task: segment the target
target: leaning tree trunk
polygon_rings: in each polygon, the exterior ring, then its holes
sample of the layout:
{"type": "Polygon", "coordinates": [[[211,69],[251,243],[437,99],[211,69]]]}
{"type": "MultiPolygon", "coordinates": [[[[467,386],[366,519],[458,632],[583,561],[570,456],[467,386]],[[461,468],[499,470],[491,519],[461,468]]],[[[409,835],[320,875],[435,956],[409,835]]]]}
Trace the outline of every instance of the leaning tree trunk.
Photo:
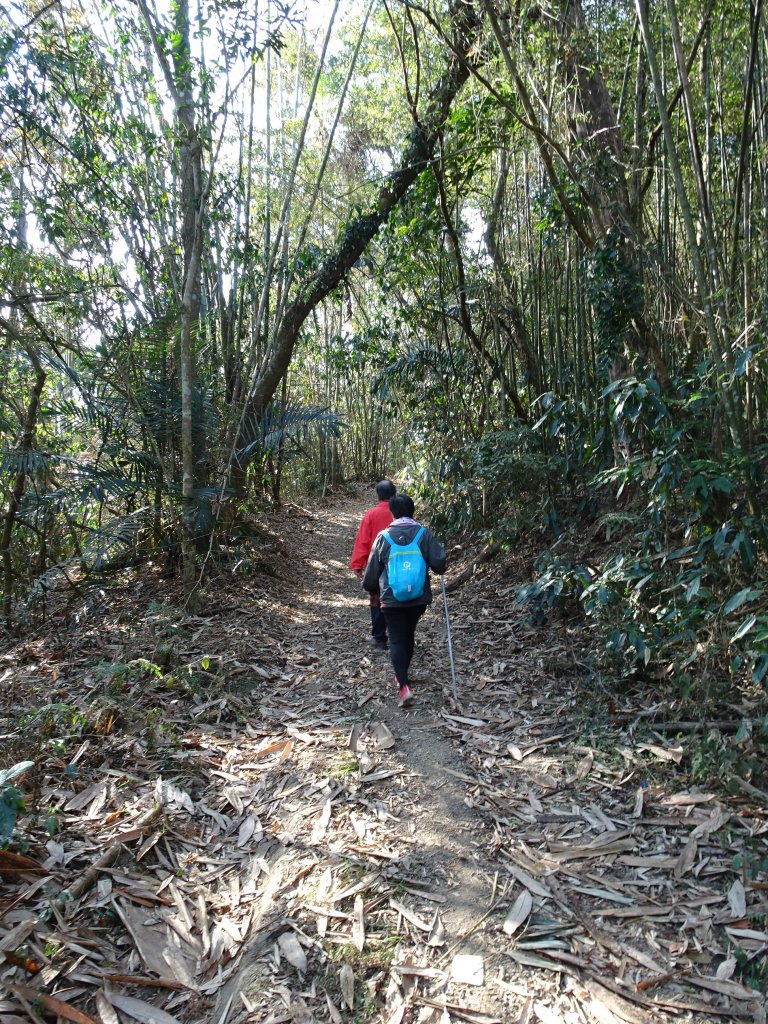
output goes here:
{"type": "Polygon", "coordinates": [[[469,76],[467,57],[477,39],[482,23],[482,15],[478,5],[461,0],[453,0],[448,13],[454,32],[452,52],[447,66],[431,93],[424,115],[411,131],[398,168],[388,176],[371,209],[350,219],[339,245],[326,258],[315,275],[303,284],[295,298],[287,306],[271,342],[267,359],[251,387],[248,399],[248,413],[260,415],[273,397],[288,368],[302,326],[308,315],[341,282],[416,179],[430,164],[442,129],[457,94],[469,76]]]}

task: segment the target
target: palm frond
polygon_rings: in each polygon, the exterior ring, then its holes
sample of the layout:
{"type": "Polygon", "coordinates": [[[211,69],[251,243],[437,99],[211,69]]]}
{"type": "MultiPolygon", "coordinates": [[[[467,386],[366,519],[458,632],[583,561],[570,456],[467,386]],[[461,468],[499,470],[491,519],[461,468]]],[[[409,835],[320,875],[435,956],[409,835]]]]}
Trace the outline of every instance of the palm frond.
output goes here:
{"type": "Polygon", "coordinates": [[[91,400],[84,404],[72,398],[65,397],[58,400],[55,405],[46,406],[43,411],[43,415],[47,417],[64,417],[70,425],[83,425],[93,427],[105,435],[109,433],[119,417],[114,410],[108,408],[102,403],[91,400]]]}
{"type": "Polygon", "coordinates": [[[448,353],[431,345],[424,345],[410,349],[382,370],[374,380],[371,390],[381,398],[390,398],[393,387],[423,382],[434,375],[453,375],[457,367],[458,353],[454,355],[454,362],[448,353]]]}
{"type": "Polygon", "coordinates": [[[236,455],[241,464],[247,463],[258,452],[266,454],[276,451],[282,447],[284,457],[302,450],[302,445],[312,432],[324,438],[339,438],[348,425],[334,412],[326,407],[309,406],[297,401],[271,403],[262,417],[250,416],[245,420],[241,434],[242,445],[237,449],[236,455]]]}
{"type": "Polygon", "coordinates": [[[101,524],[98,529],[92,529],[83,548],[82,561],[84,570],[92,572],[103,572],[124,567],[126,556],[135,550],[140,533],[151,525],[154,509],[148,506],[128,514],[113,517],[101,524]]]}
{"type": "Polygon", "coordinates": [[[40,470],[48,470],[63,463],[76,463],[77,460],[62,454],[53,454],[34,449],[17,449],[15,450],[0,450],[0,474],[6,474],[17,476],[21,473],[31,475],[40,470]]]}

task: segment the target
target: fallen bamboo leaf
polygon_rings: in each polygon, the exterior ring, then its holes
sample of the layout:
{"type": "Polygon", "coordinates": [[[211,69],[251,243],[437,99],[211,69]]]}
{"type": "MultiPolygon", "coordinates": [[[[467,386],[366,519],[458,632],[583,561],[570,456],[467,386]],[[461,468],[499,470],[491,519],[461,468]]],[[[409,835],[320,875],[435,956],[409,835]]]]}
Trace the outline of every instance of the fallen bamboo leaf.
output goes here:
{"type": "Polygon", "coordinates": [[[335,903],[339,902],[348,897],[356,894],[370,887],[376,881],[380,878],[379,872],[368,872],[357,882],[331,897],[330,902],[335,903]]]}
{"type": "Polygon", "coordinates": [[[433,919],[429,935],[427,939],[427,945],[436,948],[441,947],[445,945],[445,930],[443,922],[438,911],[436,909],[433,919]]]}
{"type": "Polygon", "coordinates": [[[354,973],[352,968],[349,964],[345,964],[340,968],[339,977],[340,989],[344,1000],[350,1011],[354,1011],[354,973]]]}
{"type": "Polygon", "coordinates": [[[503,930],[506,935],[512,936],[521,926],[525,921],[530,913],[533,905],[533,900],[529,891],[525,888],[518,896],[515,902],[510,909],[503,923],[503,930]]]}
{"type": "Polygon", "coordinates": [[[396,739],[384,722],[377,721],[369,725],[367,731],[376,746],[381,749],[390,749],[396,745],[396,739]]]}
{"type": "Polygon", "coordinates": [[[542,1024],[562,1024],[562,1017],[557,1013],[539,1001],[533,1002],[533,1012],[542,1024]]]}
{"type": "Polygon", "coordinates": [[[177,1018],[160,1008],[137,998],[105,990],[105,995],[112,1006],[143,1024],[180,1024],[177,1018]]]}
{"type": "Polygon", "coordinates": [[[684,750],[683,746],[673,747],[664,747],[654,744],[638,744],[637,749],[641,751],[648,751],[652,753],[660,759],[680,764],[683,758],[684,750]]]}
{"type": "Polygon", "coordinates": [[[718,980],[731,980],[738,965],[737,959],[733,956],[730,956],[723,961],[717,968],[715,976],[718,980]]]}
{"type": "Polygon", "coordinates": [[[21,854],[17,854],[7,850],[0,850],[0,876],[11,877],[29,873],[41,875],[47,875],[48,871],[38,862],[21,854]]]}
{"type": "Polygon", "coordinates": [[[742,919],[746,917],[747,910],[746,903],[746,892],[741,881],[737,879],[730,888],[727,895],[728,903],[735,918],[742,919]]]}
{"type": "Polygon", "coordinates": [[[248,815],[243,821],[239,830],[237,843],[238,847],[242,848],[254,841],[258,841],[261,837],[261,830],[258,819],[252,815],[248,815]]]}
{"type": "Polygon", "coordinates": [[[352,941],[356,948],[362,953],[365,943],[364,906],[362,896],[358,894],[355,899],[352,917],[352,941]]]}
{"type": "Polygon", "coordinates": [[[679,855],[675,864],[673,873],[675,878],[682,878],[689,872],[695,863],[698,851],[698,843],[695,837],[691,836],[688,840],[685,846],[679,855]]]}
{"type": "Polygon", "coordinates": [[[293,966],[302,973],[306,971],[307,967],[307,958],[304,950],[293,931],[286,931],[281,934],[277,940],[281,955],[293,966]]]}
{"type": "Polygon", "coordinates": [[[117,984],[134,985],[144,987],[151,987],[173,991],[183,991],[190,988],[180,981],[160,977],[154,978],[146,976],[131,974],[109,973],[104,973],[100,975],[105,981],[111,984],[117,984]]]}
{"type": "Polygon", "coordinates": [[[280,740],[271,743],[256,751],[251,755],[255,758],[262,758],[278,751],[284,751],[287,746],[292,742],[290,740],[280,740]]]}
{"type": "Polygon", "coordinates": [[[343,1024],[343,1017],[326,990],[325,995],[328,1010],[333,1024],[343,1024]]]}
{"type": "Polygon", "coordinates": [[[392,964],[391,969],[396,971],[400,974],[410,976],[441,980],[445,978],[445,972],[437,968],[422,967],[410,964],[392,964]]]}
{"type": "Polygon", "coordinates": [[[97,990],[95,997],[98,1013],[102,1024],[120,1024],[120,1019],[118,1015],[103,990],[97,990]]]}
{"type": "Polygon", "coordinates": [[[465,1021],[469,1024],[506,1024],[499,1017],[481,1012],[473,1009],[444,1001],[435,1000],[424,996],[416,999],[416,1004],[435,1008],[444,1011],[439,1024],[451,1024],[452,1017],[465,1021]]]}
{"type": "Polygon", "coordinates": [[[158,778],[155,787],[155,796],[156,800],[161,806],[174,807],[185,811],[190,814],[194,814],[194,804],[189,794],[184,790],[165,779],[158,778]]]}
{"type": "Polygon", "coordinates": [[[421,931],[431,932],[431,924],[418,917],[413,911],[394,899],[390,898],[389,903],[390,907],[421,931]]]}
{"type": "Polygon", "coordinates": [[[321,812],[316,822],[313,827],[310,839],[310,844],[313,845],[319,844],[327,830],[331,818],[332,810],[332,801],[328,797],[324,802],[321,812]]]}
{"type": "Polygon", "coordinates": [[[362,776],[360,780],[362,784],[369,784],[375,782],[381,781],[388,778],[402,774],[402,769],[398,768],[393,769],[380,769],[362,776]]]}
{"type": "Polygon", "coordinates": [[[293,1024],[314,1024],[315,1019],[309,1007],[306,1002],[302,997],[291,993],[288,1009],[293,1024]]]}

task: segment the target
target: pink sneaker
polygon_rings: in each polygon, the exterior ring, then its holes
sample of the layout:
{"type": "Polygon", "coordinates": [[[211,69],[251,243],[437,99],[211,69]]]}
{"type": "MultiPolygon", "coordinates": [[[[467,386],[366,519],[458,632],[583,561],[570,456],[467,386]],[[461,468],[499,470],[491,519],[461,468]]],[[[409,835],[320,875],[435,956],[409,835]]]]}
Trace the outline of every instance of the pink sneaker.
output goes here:
{"type": "Polygon", "coordinates": [[[398,706],[401,708],[405,708],[409,707],[413,704],[414,698],[413,692],[408,684],[399,688],[399,699],[398,706]]]}

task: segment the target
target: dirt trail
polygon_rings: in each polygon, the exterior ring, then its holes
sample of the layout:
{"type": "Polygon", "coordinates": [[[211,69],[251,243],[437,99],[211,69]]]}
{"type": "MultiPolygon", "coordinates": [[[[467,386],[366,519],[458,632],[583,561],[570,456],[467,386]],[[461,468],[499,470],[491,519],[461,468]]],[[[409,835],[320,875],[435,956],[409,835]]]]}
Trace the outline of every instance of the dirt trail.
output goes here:
{"type": "MultiPolygon", "coordinates": [[[[350,842],[360,863],[375,870],[384,862],[391,880],[379,880],[379,889],[387,895],[411,886],[403,902],[416,918],[429,922],[437,908],[439,935],[429,936],[393,913],[379,962],[375,951],[352,958],[359,983],[376,977],[393,958],[417,969],[439,966],[438,974],[448,971],[455,955],[469,954],[481,957],[488,952],[480,931],[499,900],[498,869],[485,855],[493,836],[487,820],[466,802],[458,742],[446,735],[440,712],[449,710],[450,676],[442,602],[437,599],[420,623],[412,671],[417,701],[407,712],[397,708],[397,691],[388,657],[367,647],[370,625],[367,598],[347,565],[354,535],[366,505],[350,499],[329,508],[313,509],[313,516],[292,539],[292,558],[302,566],[298,574],[301,589],[295,607],[283,621],[287,673],[295,660],[315,665],[313,677],[302,682],[302,701],[314,709],[318,700],[327,702],[326,725],[336,724],[344,739],[357,726],[363,733],[357,752],[343,753],[352,777],[374,775],[377,769],[392,774],[370,784],[368,801],[391,822],[383,861],[374,841],[360,858],[361,817],[357,817],[357,830],[344,815],[330,823],[329,834],[337,862],[350,842]],[[385,751],[364,742],[371,723],[384,723],[394,737],[395,745],[385,751]]],[[[486,1014],[488,1019],[510,1020],[510,994],[490,982],[492,963],[484,958],[485,984],[469,986],[446,978],[439,982],[420,980],[426,998],[486,1014]]],[[[368,1000],[366,1021],[376,1020],[385,1001],[397,1020],[417,994],[418,978],[412,975],[398,993],[381,991],[368,1000]]],[[[265,980],[260,971],[239,977],[230,990],[263,990],[265,980]]],[[[320,750],[316,759],[304,757],[304,768],[321,776],[328,766],[327,751],[320,750]]],[[[281,879],[297,867],[302,857],[282,855],[279,870],[281,879]]],[[[442,1009],[421,1004],[421,1020],[440,1020],[442,1009]]],[[[360,790],[352,782],[352,803],[360,790]]]]}

